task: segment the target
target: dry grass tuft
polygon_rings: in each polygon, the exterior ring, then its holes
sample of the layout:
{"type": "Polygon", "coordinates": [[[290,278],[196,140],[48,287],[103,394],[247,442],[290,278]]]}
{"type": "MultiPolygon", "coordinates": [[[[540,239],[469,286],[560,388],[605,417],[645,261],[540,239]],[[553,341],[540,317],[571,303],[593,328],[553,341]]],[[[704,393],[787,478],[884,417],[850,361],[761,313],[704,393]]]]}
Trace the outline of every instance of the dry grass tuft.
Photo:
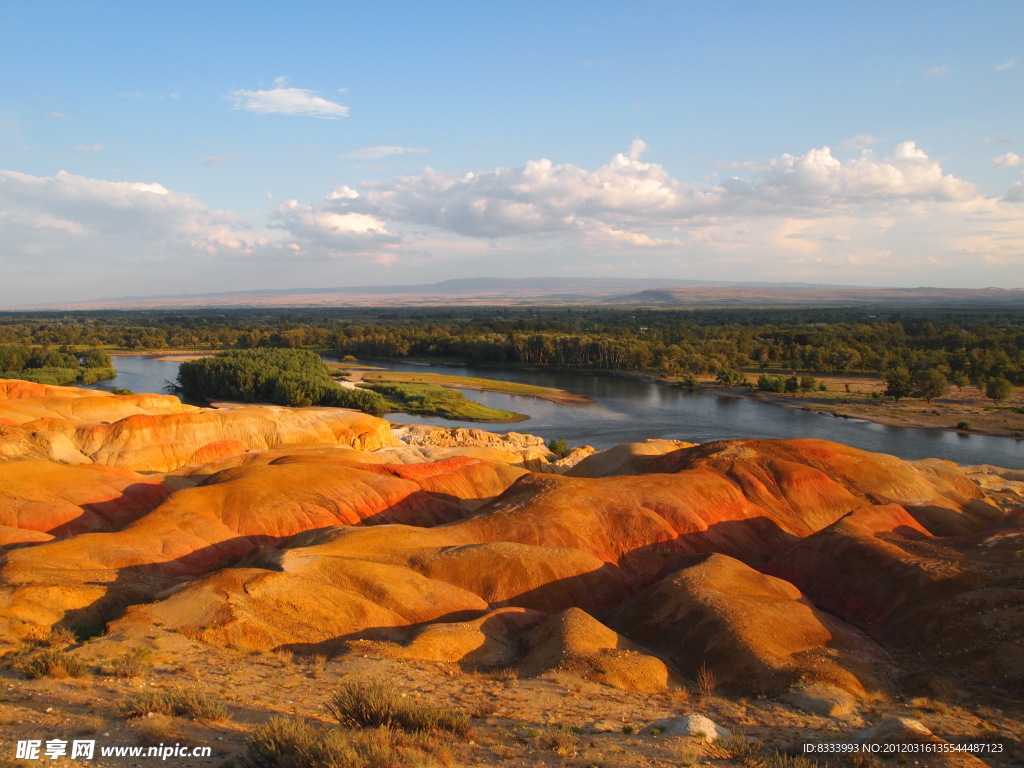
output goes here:
{"type": "Polygon", "coordinates": [[[570,728],[563,725],[546,726],[540,733],[540,741],[542,745],[560,757],[567,758],[575,757],[579,751],[579,734],[570,728]]]}
{"type": "Polygon", "coordinates": [[[171,716],[186,716],[218,722],[228,719],[227,709],[222,703],[197,688],[179,688],[165,690],[155,690],[143,691],[128,698],[121,705],[122,715],[127,718],[142,717],[154,713],[171,716]]]}
{"type": "Polygon", "coordinates": [[[43,677],[64,678],[80,678],[88,672],[88,667],[81,661],[63,651],[55,650],[46,650],[41,652],[25,656],[14,662],[13,666],[30,679],[35,679],[43,677]]]}
{"type": "Polygon", "coordinates": [[[149,659],[150,653],[147,649],[135,649],[132,653],[126,654],[114,660],[109,667],[109,674],[116,677],[133,678],[141,676],[152,668],[152,664],[149,659]]]}
{"type": "Polygon", "coordinates": [[[409,765],[424,765],[423,759],[428,755],[447,763],[450,757],[435,735],[423,733],[410,734],[387,727],[351,729],[319,728],[304,720],[292,718],[273,718],[256,729],[246,743],[244,752],[239,759],[240,768],[398,768],[409,765]]]}
{"type": "Polygon", "coordinates": [[[698,695],[702,698],[711,698],[715,693],[717,686],[717,680],[714,671],[705,664],[703,662],[697,673],[696,680],[696,686],[698,695]]]}
{"type": "Polygon", "coordinates": [[[151,713],[147,716],[140,718],[137,727],[140,743],[149,745],[157,743],[170,742],[180,738],[181,732],[178,724],[175,719],[166,715],[157,713],[151,713]]]}
{"type": "Polygon", "coordinates": [[[394,727],[408,732],[417,731],[443,731],[462,736],[469,734],[470,720],[469,714],[433,707],[418,705],[402,697],[394,687],[385,683],[352,681],[343,684],[325,705],[328,711],[341,725],[361,727],[394,727]]]}

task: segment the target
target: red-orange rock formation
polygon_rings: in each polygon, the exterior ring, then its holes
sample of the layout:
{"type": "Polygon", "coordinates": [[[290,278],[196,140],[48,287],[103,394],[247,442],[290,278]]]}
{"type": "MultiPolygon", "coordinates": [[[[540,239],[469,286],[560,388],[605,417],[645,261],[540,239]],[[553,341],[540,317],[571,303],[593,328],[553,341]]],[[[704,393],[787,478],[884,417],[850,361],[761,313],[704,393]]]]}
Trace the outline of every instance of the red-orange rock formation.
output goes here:
{"type": "Polygon", "coordinates": [[[0,457],[51,457],[64,462],[83,463],[94,462],[149,472],[170,471],[185,465],[230,455],[230,451],[259,450],[280,445],[312,443],[340,444],[368,451],[396,443],[386,421],[357,412],[330,408],[291,408],[255,406],[215,410],[184,405],[173,396],[147,394],[120,396],[102,392],[64,387],[50,387],[0,379],[0,416],[15,425],[0,432],[0,457]]]}
{"type": "Polygon", "coordinates": [[[413,467],[359,462],[362,453],[345,449],[324,449],[311,455],[279,455],[268,463],[256,461],[214,474],[198,486],[177,491],[153,511],[119,531],[107,534],[87,534],[10,553],[0,569],[9,608],[7,615],[17,626],[25,622],[53,623],[71,612],[82,621],[95,621],[126,601],[134,601],[165,587],[171,578],[196,576],[241,557],[253,549],[303,531],[332,525],[407,522],[428,526],[461,518],[508,487],[524,470],[463,457],[413,467]]]}
{"type": "Polygon", "coordinates": [[[990,528],[968,536],[937,538],[931,536],[899,506],[859,509],[775,556],[764,570],[798,585],[816,605],[864,629],[887,647],[908,651],[929,670],[970,671],[974,679],[994,685],[1020,685],[1024,680],[1024,657],[1018,640],[1024,635],[1024,564],[1024,510],[1010,515],[990,528]]]}
{"type": "Polygon", "coordinates": [[[718,683],[727,689],[778,695],[799,681],[828,682],[856,694],[864,694],[863,685],[877,685],[870,673],[870,662],[884,655],[841,623],[816,609],[791,583],[760,573],[725,554],[695,555],[680,560],[681,568],[626,602],[610,623],[638,642],[663,653],[676,669],[694,678],[703,665],[713,671],[718,683]]]}
{"type": "Polygon", "coordinates": [[[116,530],[154,508],[169,495],[170,489],[159,481],[143,477],[130,471],[104,466],[67,466],[39,460],[0,462],[0,525],[6,529],[0,536],[0,545],[24,541],[40,541],[39,532],[59,538],[89,531],[109,531],[116,530]]]}
{"type": "Polygon", "coordinates": [[[941,653],[990,679],[1011,680],[1024,663],[1007,632],[1018,632],[1020,537],[1017,518],[1005,518],[957,468],[942,461],[907,462],[822,441],[735,441],[683,448],[666,442],[639,444],[583,459],[569,475],[528,473],[530,447],[477,437],[412,445],[393,440],[384,421],[348,411],[246,406],[218,412],[144,400],[111,406],[118,417],[104,420],[90,395],[62,395],[50,389],[5,385],[0,416],[11,420],[0,437],[0,455],[44,455],[169,471],[162,482],[95,465],[59,467],[39,460],[32,488],[17,486],[0,505],[0,533],[22,536],[0,563],[0,633],[10,639],[38,625],[115,623],[125,632],[158,623],[202,640],[255,649],[284,647],[332,650],[355,643],[375,643],[393,655],[487,665],[517,662],[524,671],[550,669],[562,663],[609,684],[655,690],[669,683],[675,670],[690,675],[707,663],[726,687],[779,693],[791,684],[835,686],[858,696],[880,685],[870,666],[888,653],[918,652],[910,633],[942,619],[957,630],[942,637],[941,653]],[[985,643],[964,644],[968,631],[986,632],[985,643]],[[36,542],[78,530],[93,530],[60,541],[36,542]],[[983,667],[982,654],[996,651],[999,660],[983,667]],[[165,493],[174,491],[154,508],[150,493],[165,493]],[[43,515],[37,502],[54,500],[43,515]]]}

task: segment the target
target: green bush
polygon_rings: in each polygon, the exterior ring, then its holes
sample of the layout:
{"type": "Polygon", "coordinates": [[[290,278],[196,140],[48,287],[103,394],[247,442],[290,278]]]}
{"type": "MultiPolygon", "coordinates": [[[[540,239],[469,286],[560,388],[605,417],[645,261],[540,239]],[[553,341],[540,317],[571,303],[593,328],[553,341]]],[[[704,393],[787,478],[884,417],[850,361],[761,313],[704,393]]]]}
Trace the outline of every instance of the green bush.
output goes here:
{"type": "Polygon", "coordinates": [[[117,371],[112,367],[103,368],[93,367],[87,367],[82,370],[79,380],[83,385],[89,385],[102,380],[108,380],[116,377],[117,371]]]}
{"type": "Polygon", "coordinates": [[[23,380],[47,385],[62,386],[77,382],[81,372],[81,368],[47,367],[29,368],[13,374],[14,377],[23,380]]]}

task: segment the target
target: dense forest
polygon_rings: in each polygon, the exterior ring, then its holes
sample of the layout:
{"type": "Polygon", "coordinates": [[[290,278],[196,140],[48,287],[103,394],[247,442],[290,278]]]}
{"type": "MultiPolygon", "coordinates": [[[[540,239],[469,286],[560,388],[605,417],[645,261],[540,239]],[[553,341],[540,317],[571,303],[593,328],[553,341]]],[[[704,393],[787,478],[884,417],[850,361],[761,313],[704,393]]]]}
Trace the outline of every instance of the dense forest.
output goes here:
{"type": "Polygon", "coordinates": [[[982,384],[993,378],[1024,385],[1024,309],[943,309],[841,308],[634,310],[595,308],[474,308],[273,310],[26,313],[0,315],[0,345],[61,352],[92,347],[110,347],[123,350],[292,348],[308,349],[365,358],[458,360],[478,364],[516,364],[611,371],[651,371],[670,376],[715,375],[723,371],[858,373],[884,377],[905,371],[921,383],[932,370],[955,384],[982,384]]]}
{"type": "Polygon", "coordinates": [[[353,408],[376,415],[386,413],[388,408],[381,394],[365,389],[344,389],[334,382],[327,367],[314,352],[306,350],[282,349],[225,351],[215,356],[181,363],[176,384],[187,397],[234,400],[245,402],[264,402],[292,406],[309,406],[314,405],[353,408]]]}
{"type": "Polygon", "coordinates": [[[116,372],[109,354],[98,348],[92,348],[82,353],[73,353],[66,348],[56,349],[50,346],[36,347],[25,344],[2,344],[0,348],[0,377],[13,378],[45,384],[62,385],[77,383],[85,385],[116,377],[116,372]]]}

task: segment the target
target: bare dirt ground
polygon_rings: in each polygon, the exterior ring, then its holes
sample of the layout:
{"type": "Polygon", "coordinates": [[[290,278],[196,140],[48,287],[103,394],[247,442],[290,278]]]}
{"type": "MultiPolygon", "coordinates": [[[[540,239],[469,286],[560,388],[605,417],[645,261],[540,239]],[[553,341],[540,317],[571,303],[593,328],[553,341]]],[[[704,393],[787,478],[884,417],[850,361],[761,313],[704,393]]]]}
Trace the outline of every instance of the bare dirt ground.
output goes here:
{"type": "MultiPolygon", "coordinates": [[[[733,699],[682,688],[656,695],[633,693],[598,685],[563,671],[534,679],[520,679],[507,671],[469,672],[453,665],[379,658],[353,653],[332,659],[293,657],[289,652],[247,653],[206,645],[157,627],[140,638],[101,637],[68,650],[91,667],[83,677],[30,679],[12,668],[0,673],[0,766],[41,765],[39,761],[13,759],[18,739],[96,739],[97,751],[94,761],[46,760],[48,765],[147,766],[162,763],[157,757],[100,758],[100,746],[175,744],[212,747],[212,758],[175,758],[166,765],[227,768],[238,765],[237,758],[253,728],[275,715],[300,717],[326,727],[331,721],[323,705],[342,680],[377,680],[389,682],[414,701],[472,714],[472,730],[466,737],[450,736],[426,765],[606,768],[662,768],[703,764],[722,766],[758,765],[775,751],[800,753],[802,743],[839,742],[887,717],[915,717],[940,737],[953,742],[971,739],[1003,744],[1004,753],[984,757],[994,768],[1016,766],[1024,756],[1024,708],[1019,701],[1002,700],[988,692],[964,691],[952,686],[944,697],[872,702],[839,719],[808,714],[768,699],[733,699]],[[122,704],[141,693],[164,691],[185,685],[226,706],[230,718],[219,722],[154,714],[130,718],[122,714],[122,704]],[[748,741],[711,744],[695,738],[643,733],[645,726],[661,718],[700,713],[748,741]],[[141,648],[145,664],[138,677],[126,678],[109,675],[111,662],[141,648]],[[736,747],[741,742],[750,745],[748,755],[736,747]]],[[[913,759],[873,765],[927,765],[913,759]]]]}

